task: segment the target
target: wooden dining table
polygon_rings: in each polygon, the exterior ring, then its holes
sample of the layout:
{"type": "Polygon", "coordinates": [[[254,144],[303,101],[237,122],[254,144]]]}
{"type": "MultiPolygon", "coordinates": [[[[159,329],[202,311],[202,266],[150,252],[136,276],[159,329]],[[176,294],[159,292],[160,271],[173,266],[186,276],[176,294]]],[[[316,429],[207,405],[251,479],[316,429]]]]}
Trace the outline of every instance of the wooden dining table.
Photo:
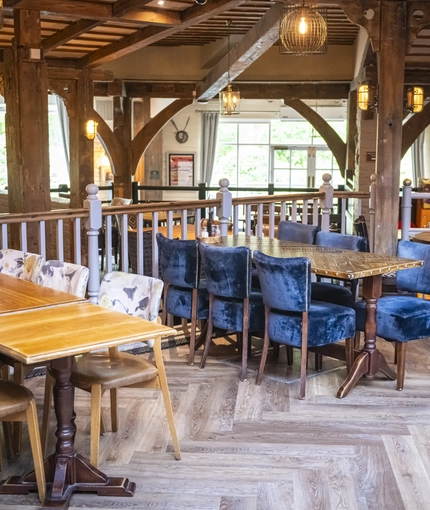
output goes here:
{"type": "Polygon", "coordinates": [[[311,263],[311,272],[323,277],[334,277],[348,280],[363,279],[362,295],[366,302],[366,319],[364,348],[356,354],[355,360],[347,377],[337,393],[337,397],[341,398],[347,395],[361,377],[374,379],[379,370],[392,380],[396,379],[396,374],[388,365],[382,353],[378,350],[376,340],[376,318],[377,302],[382,293],[382,274],[415,267],[423,265],[423,261],[378,254],[324,247],[257,237],[240,234],[239,235],[222,237],[217,245],[226,247],[241,246],[248,246],[252,251],[257,250],[274,257],[308,257],[311,263]]]}
{"type": "MultiPolygon", "coordinates": [[[[40,508],[59,509],[67,508],[74,491],[91,492],[106,496],[132,496],[137,486],[126,477],[110,477],[92,466],[88,460],[75,451],[74,440],[76,431],[74,413],[74,389],[70,381],[73,360],[74,356],[94,350],[118,346],[137,341],[143,341],[156,337],[164,337],[177,333],[174,329],[98,306],[85,301],[60,305],[46,306],[14,312],[0,314],[0,353],[25,364],[50,362],[51,372],[55,379],[54,396],[54,406],[57,419],[57,440],[55,452],[45,460],[45,467],[48,490],[46,499],[40,508]]],[[[22,476],[11,476],[0,485],[0,494],[26,494],[30,491],[37,490],[34,473],[22,476]]]]}

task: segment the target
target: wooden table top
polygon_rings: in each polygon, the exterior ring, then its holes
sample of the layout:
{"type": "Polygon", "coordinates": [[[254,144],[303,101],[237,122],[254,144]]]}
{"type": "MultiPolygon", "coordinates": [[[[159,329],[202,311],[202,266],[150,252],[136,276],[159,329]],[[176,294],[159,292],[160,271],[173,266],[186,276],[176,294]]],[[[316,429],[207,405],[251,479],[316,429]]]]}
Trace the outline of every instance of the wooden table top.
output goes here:
{"type": "Polygon", "coordinates": [[[116,346],[160,336],[166,336],[176,334],[176,330],[165,326],[85,302],[81,302],[62,306],[57,306],[41,308],[0,316],[0,352],[18,361],[28,364],[48,361],[54,359],[81,354],[93,350],[116,346]]]}
{"type": "Polygon", "coordinates": [[[25,310],[29,309],[76,302],[85,300],[85,298],[78,297],[72,294],[59,291],[5,274],[0,273],[0,314],[25,310]]]}
{"type": "MultiPolygon", "coordinates": [[[[187,240],[193,240],[196,238],[195,231],[195,225],[191,224],[187,224],[187,240]]],[[[174,225],[172,230],[173,234],[172,237],[175,239],[182,238],[182,225],[174,225]]],[[[167,226],[161,226],[157,228],[157,233],[162,233],[167,238],[167,226]]],[[[145,231],[153,231],[152,227],[142,229],[145,231]]]]}
{"type": "Polygon", "coordinates": [[[319,246],[288,242],[240,234],[236,236],[222,237],[219,245],[227,247],[238,246],[247,246],[253,251],[257,249],[265,254],[276,257],[306,257],[310,259],[312,272],[321,276],[336,277],[346,279],[354,279],[392,272],[402,269],[417,267],[423,265],[423,261],[402,258],[395,256],[390,256],[346,250],[328,248],[319,246]]]}
{"type": "Polygon", "coordinates": [[[430,244],[430,231],[426,232],[420,232],[414,235],[411,239],[411,241],[417,242],[425,244],[430,244]]]}

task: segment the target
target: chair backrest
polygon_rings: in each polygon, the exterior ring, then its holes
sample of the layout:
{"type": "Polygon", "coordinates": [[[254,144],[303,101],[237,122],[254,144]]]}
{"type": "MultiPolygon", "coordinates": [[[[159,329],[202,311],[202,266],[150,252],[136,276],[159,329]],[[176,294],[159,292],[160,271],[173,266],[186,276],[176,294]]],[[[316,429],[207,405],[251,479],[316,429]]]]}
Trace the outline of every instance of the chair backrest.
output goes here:
{"type": "Polygon", "coordinates": [[[254,253],[254,262],[257,268],[264,304],[270,307],[284,311],[303,312],[309,310],[311,295],[311,267],[310,260],[304,257],[294,258],[281,258],[269,256],[257,250],[254,253]]]}
{"type": "Polygon", "coordinates": [[[103,278],[100,287],[98,297],[98,304],[104,307],[154,322],[158,319],[160,307],[160,303],[163,287],[163,281],[157,278],[118,271],[107,273],[103,278]]]}
{"type": "Polygon", "coordinates": [[[186,288],[198,288],[200,277],[200,255],[197,241],[193,240],[175,240],[166,238],[163,234],[157,232],[157,242],[159,250],[159,261],[163,280],[170,285],[186,288]]]}
{"type": "Polygon", "coordinates": [[[315,245],[343,249],[358,251],[363,252],[368,252],[368,242],[367,238],[355,235],[351,235],[332,232],[324,232],[320,231],[316,233],[315,241],[315,245]]]}
{"type": "Polygon", "coordinates": [[[316,233],[320,231],[320,227],[315,225],[310,225],[299,223],[293,222],[288,220],[284,220],[279,222],[278,227],[277,238],[280,240],[284,240],[288,241],[299,242],[307,244],[314,244],[315,240],[316,233]]]}
{"type": "Polygon", "coordinates": [[[398,290],[428,294],[430,294],[430,245],[408,241],[399,241],[398,246],[398,256],[400,257],[418,260],[424,260],[424,265],[416,268],[401,270],[396,273],[396,285],[398,290]]]}
{"type": "Polygon", "coordinates": [[[230,298],[244,299],[249,297],[251,290],[251,250],[245,246],[235,247],[222,247],[212,246],[204,242],[199,242],[199,247],[202,259],[202,270],[204,270],[208,293],[218,296],[230,298]]]}
{"type": "Polygon", "coordinates": [[[40,272],[44,260],[42,256],[40,255],[13,249],[2,249],[0,252],[0,272],[22,279],[36,282],[40,272]]]}
{"type": "Polygon", "coordinates": [[[43,263],[37,283],[41,285],[72,294],[79,297],[85,297],[89,275],[89,269],[86,267],[81,265],[55,260],[50,260],[43,263]]]}
{"type": "MultiPolygon", "coordinates": [[[[354,231],[357,236],[365,237],[368,241],[369,240],[368,231],[365,218],[362,214],[359,217],[354,220],[353,225],[354,231]]],[[[367,251],[369,251],[369,245],[368,243],[368,247],[367,251]]]]}

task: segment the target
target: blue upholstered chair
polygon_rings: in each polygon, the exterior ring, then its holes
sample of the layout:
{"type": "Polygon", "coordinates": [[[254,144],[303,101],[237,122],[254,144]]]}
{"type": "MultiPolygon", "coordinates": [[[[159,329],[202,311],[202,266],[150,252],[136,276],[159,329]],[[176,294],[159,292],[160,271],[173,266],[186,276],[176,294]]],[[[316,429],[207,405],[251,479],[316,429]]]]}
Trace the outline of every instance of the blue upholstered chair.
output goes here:
{"type": "Polygon", "coordinates": [[[261,292],[252,291],[251,284],[251,250],[246,247],[235,247],[227,248],[212,246],[200,241],[199,246],[202,259],[202,268],[206,275],[207,289],[209,293],[209,318],[204,350],[200,367],[204,368],[209,350],[213,328],[217,328],[230,331],[237,332],[238,341],[242,343],[242,367],[240,377],[242,381],[246,379],[248,348],[248,333],[253,332],[261,335],[264,330],[264,309],[261,292]]]}
{"type": "Polygon", "coordinates": [[[167,313],[191,321],[189,364],[193,365],[195,346],[197,320],[208,320],[209,306],[208,295],[205,281],[200,279],[200,255],[197,241],[191,240],[174,240],[166,238],[163,234],[157,233],[157,240],[161,273],[164,283],[163,313],[167,313]]]}
{"type": "Polygon", "coordinates": [[[315,240],[316,233],[321,230],[319,226],[304,224],[285,220],[279,222],[277,236],[278,240],[283,240],[303,243],[308,244],[314,244],[315,240]]]}
{"type": "Polygon", "coordinates": [[[311,301],[311,268],[309,259],[303,257],[299,258],[277,258],[266,255],[256,249],[254,253],[254,261],[259,275],[265,310],[265,330],[263,351],[256,383],[260,384],[266,361],[269,341],[301,348],[301,363],[300,398],[305,399],[307,352],[308,347],[317,347],[337,342],[346,338],[346,357],[348,371],[352,364],[353,352],[353,339],[355,332],[355,313],[353,309],[334,304],[317,301],[311,301]]]}
{"type": "MultiPolygon", "coordinates": [[[[430,294],[430,245],[406,241],[400,241],[398,245],[398,256],[418,260],[424,260],[424,265],[417,268],[401,270],[396,273],[396,284],[398,292],[406,292],[410,295],[389,295],[379,298],[377,304],[377,336],[395,343],[397,363],[397,390],[402,390],[404,385],[406,345],[408,341],[430,337],[430,301],[416,297],[416,293],[430,294]]],[[[359,301],[355,305],[357,319],[357,330],[364,331],[366,316],[366,306],[364,301],[359,301]]]]}
{"type": "MultiPolygon", "coordinates": [[[[312,284],[312,289],[311,298],[314,300],[319,300],[341,305],[346,306],[353,307],[356,300],[356,291],[359,280],[349,280],[350,287],[328,282],[316,282],[312,284]]],[[[349,235],[331,232],[320,232],[316,233],[315,241],[315,245],[326,247],[343,249],[364,252],[368,252],[368,243],[366,238],[353,235],[349,235]]]]}

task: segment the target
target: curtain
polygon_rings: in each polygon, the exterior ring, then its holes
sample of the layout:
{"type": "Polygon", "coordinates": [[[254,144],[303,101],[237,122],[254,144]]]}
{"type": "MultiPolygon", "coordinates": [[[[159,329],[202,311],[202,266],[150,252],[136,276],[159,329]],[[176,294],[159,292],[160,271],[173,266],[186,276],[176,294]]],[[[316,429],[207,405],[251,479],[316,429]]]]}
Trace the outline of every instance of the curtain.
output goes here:
{"type": "Polygon", "coordinates": [[[419,185],[419,179],[425,177],[424,172],[424,148],[425,132],[423,131],[417,138],[414,142],[412,146],[412,171],[413,175],[412,177],[413,183],[411,184],[415,187],[419,185]]]}
{"type": "Polygon", "coordinates": [[[69,176],[70,178],[70,151],[69,128],[69,122],[67,110],[64,103],[63,99],[59,96],[55,95],[56,102],[58,114],[61,135],[63,143],[63,148],[67,167],[69,176]]]}
{"type": "Polygon", "coordinates": [[[200,182],[205,182],[210,185],[213,172],[216,150],[217,134],[218,130],[219,116],[219,112],[202,112],[202,127],[201,150],[201,171],[200,182]]]}

